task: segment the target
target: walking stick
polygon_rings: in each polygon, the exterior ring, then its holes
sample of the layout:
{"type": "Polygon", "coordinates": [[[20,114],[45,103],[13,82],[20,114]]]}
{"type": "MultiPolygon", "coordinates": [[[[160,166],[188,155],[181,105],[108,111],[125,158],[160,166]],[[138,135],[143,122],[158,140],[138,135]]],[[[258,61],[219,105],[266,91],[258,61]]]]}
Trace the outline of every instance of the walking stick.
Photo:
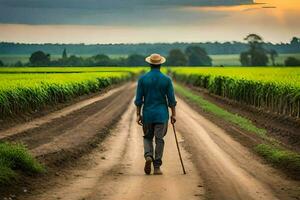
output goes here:
{"type": "Polygon", "coordinates": [[[186,174],[185,168],[183,162],[181,154],[179,147],[178,141],[175,128],[175,124],[172,124],[175,138],[177,148],[181,164],[183,172],[183,174],[186,174]]]}

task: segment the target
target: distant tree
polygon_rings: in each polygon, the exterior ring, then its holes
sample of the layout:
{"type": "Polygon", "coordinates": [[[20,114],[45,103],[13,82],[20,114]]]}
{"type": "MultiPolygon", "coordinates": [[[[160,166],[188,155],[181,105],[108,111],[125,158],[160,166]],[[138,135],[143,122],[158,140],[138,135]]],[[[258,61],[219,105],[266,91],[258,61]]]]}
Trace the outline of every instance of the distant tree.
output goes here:
{"type": "Polygon", "coordinates": [[[71,55],[67,60],[67,66],[83,66],[84,64],[84,59],[80,57],[74,56],[76,55],[71,55]]]}
{"type": "Polygon", "coordinates": [[[172,49],[169,53],[168,57],[167,58],[167,65],[172,66],[186,66],[188,61],[184,53],[179,49],[172,49]]]}
{"type": "Polygon", "coordinates": [[[47,54],[41,51],[37,51],[37,52],[32,53],[29,60],[30,60],[30,63],[35,66],[46,66],[50,64],[50,54],[47,54]]]}
{"type": "Polygon", "coordinates": [[[188,65],[191,66],[211,66],[212,64],[212,59],[208,56],[206,50],[202,48],[199,46],[190,46],[186,48],[185,53],[188,59],[188,65]]]}
{"type": "Polygon", "coordinates": [[[99,54],[93,57],[93,58],[96,66],[109,66],[111,64],[111,60],[109,56],[103,54],[99,54]]]}
{"type": "Polygon", "coordinates": [[[252,52],[251,59],[251,65],[254,66],[266,66],[269,61],[269,59],[265,50],[261,49],[259,50],[254,51],[256,52],[252,52]]]}
{"type": "Polygon", "coordinates": [[[63,50],[62,57],[62,59],[65,60],[68,58],[66,48],[63,50]]]}
{"type": "Polygon", "coordinates": [[[275,66],[275,58],[278,57],[278,54],[276,50],[273,49],[269,51],[270,56],[272,63],[273,66],[275,66]]]}
{"type": "Polygon", "coordinates": [[[249,48],[249,50],[245,52],[242,52],[240,56],[240,60],[242,65],[249,64],[249,66],[266,66],[268,62],[269,58],[268,60],[267,51],[264,49],[263,44],[263,39],[258,35],[254,34],[250,34],[244,39],[248,42],[249,48]]]}
{"type": "Polygon", "coordinates": [[[84,65],[87,66],[95,66],[95,61],[93,57],[88,57],[84,59],[84,65]]]}
{"type": "Polygon", "coordinates": [[[113,59],[111,61],[111,66],[128,66],[127,58],[121,57],[113,59]]]}
{"type": "Polygon", "coordinates": [[[285,66],[300,66],[300,59],[298,59],[294,57],[288,57],[285,61],[285,66]]]}
{"type": "Polygon", "coordinates": [[[4,66],[4,62],[3,64],[2,60],[0,60],[0,67],[4,66]]]}
{"type": "Polygon", "coordinates": [[[133,55],[129,55],[127,59],[127,65],[130,66],[145,66],[146,62],[145,64],[145,56],[137,54],[131,54],[133,55]]]}
{"type": "Polygon", "coordinates": [[[258,45],[260,46],[263,41],[262,37],[256,34],[250,34],[246,36],[247,37],[243,39],[245,40],[249,43],[252,48],[253,48],[257,47],[255,46],[258,45]]]}
{"type": "Polygon", "coordinates": [[[294,37],[293,37],[290,43],[291,45],[295,46],[300,44],[300,38],[294,37]]]}
{"type": "Polygon", "coordinates": [[[250,56],[248,52],[242,52],[240,55],[240,61],[243,67],[244,66],[250,66],[251,64],[251,60],[250,56]]]}
{"type": "Polygon", "coordinates": [[[18,61],[13,65],[17,67],[22,67],[23,65],[24,64],[20,61],[18,61]]]}

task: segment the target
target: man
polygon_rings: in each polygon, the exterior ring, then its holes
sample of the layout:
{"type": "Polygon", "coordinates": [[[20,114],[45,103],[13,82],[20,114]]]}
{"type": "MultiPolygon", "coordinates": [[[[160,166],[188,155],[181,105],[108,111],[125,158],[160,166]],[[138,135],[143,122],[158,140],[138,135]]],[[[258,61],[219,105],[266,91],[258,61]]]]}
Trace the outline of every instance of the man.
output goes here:
{"type": "Polygon", "coordinates": [[[161,64],[165,63],[166,59],[158,54],[153,54],[146,58],[146,62],[148,62],[151,67],[151,71],[140,77],[137,88],[135,103],[137,107],[137,123],[143,127],[144,135],[144,150],[145,164],[144,171],[148,176],[151,172],[151,166],[153,161],[154,171],[154,175],[161,175],[162,173],[160,167],[162,164],[162,159],[164,147],[164,139],[163,139],[167,132],[168,122],[169,116],[168,107],[172,109],[171,122],[173,125],[176,121],[176,114],[175,109],[176,103],[172,81],[169,77],[160,72],[161,64]],[[155,136],[155,152],[153,152],[153,139],[155,136]],[[143,112],[141,116],[141,109],[143,105],[143,112]]]}

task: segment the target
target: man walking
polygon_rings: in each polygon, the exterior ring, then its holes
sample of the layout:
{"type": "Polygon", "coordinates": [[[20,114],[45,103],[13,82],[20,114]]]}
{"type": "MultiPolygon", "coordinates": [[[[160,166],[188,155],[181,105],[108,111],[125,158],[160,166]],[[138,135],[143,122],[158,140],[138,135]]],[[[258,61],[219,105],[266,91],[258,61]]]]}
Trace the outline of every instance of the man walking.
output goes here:
{"type": "Polygon", "coordinates": [[[173,125],[176,121],[176,114],[175,109],[176,103],[172,81],[169,77],[160,72],[161,64],[165,63],[166,59],[158,54],[153,54],[145,59],[151,65],[151,71],[142,76],[138,81],[135,103],[137,107],[137,123],[143,127],[144,137],[144,150],[145,164],[144,171],[148,176],[151,172],[151,166],[153,161],[154,171],[155,176],[163,174],[160,168],[162,164],[162,159],[164,147],[164,137],[167,132],[168,122],[169,116],[168,107],[172,109],[171,122],[173,125]],[[153,151],[153,139],[155,136],[155,151],[153,151]],[[143,106],[143,114],[140,113],[143,106]]]}

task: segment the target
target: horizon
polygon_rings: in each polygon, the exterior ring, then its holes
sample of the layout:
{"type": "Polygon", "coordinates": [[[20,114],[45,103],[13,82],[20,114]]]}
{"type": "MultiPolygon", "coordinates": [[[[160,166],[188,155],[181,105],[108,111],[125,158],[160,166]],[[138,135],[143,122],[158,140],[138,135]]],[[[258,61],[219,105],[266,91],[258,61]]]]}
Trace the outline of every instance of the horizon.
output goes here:
{"type": "Polygon", "coordinates": [[[256,0],[215,0],[211,1],[205,0],[165,0],[162,6],[160,1],[156,0],[150,2],[146,1],[129,0],[125,3],[119,0],[113,0],[109,2],[102,0],[74,0],[70,1],[64,0],[41,1],[37,0],[0,0],[0,40],[9,42],[22,43],[49,43],[76,44],[80,43],[89,44],[124,44],[151,43],[164,43],[185,42],[191,43],[206,42],[222,42],[233,41],[242,42],[246,34],[255,33],[261,35],[266,42],[277,43],[288,43],[293,36],[300,37],[300,2],[296,0],[256,0]]]}
{"type": "MultiPolygon", "coordinates": [[[[239,41],[237,40],[229,40],[227,41],[202,41],[198,42],[194,41],[190,42],[177,41],[171,42],[147,42],[127,43],[58,43],[60,42],[52,43],[46,43],[48,42],[42,43],[28,43],[9,41],[0,41],[0,43],[10,43],[24,45],[88,45],[86,46],[91,45],[133,45],[150,44],[148,45],[155,44],[189,44],[208,43],[217,43],[221,44],[228,43],[241,43],[246,44],[248,43],[244,40],[239,41]]],[[[263,43],[267,44],[269,43],[275,45],[286,44],[290,44],[290,43],[293,38],[293,37],[300,38],[300,37],[296,36],[292,36],[287,42],[281,42],[283,41],[277,42],[272,42],[264,40],[263,43]]]]}

